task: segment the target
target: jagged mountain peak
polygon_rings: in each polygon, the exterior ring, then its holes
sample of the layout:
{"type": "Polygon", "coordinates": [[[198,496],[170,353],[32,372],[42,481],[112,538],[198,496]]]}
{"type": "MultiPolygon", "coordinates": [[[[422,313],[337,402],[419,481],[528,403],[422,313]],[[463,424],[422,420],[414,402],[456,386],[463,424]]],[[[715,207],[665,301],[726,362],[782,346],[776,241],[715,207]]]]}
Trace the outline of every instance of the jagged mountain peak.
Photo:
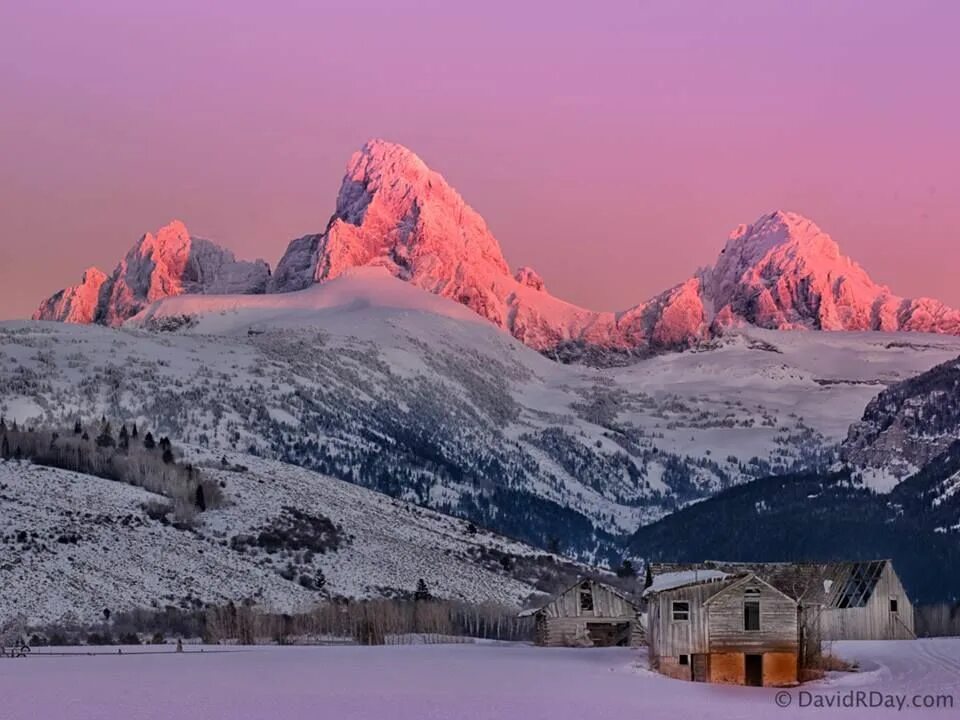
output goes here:
{"type": "Polygon", "coordinates": [[[397,274],[407,279],[428,274],[436,287],[452,277],[453,273],[480,270],[509,275],[509,269],[499,245],[480,216],[438,172],[432,170],[414,153],[401,145],[380,140],[371,140],[355,153],[348,164],[337,200],[337,210],[318,249],[316,280],[329,279],[341,273],[344,267],[361,264],[380,264],[397,267],[397,274]]]}
{"type": "Polygon", "coordinates": [[[42,303],[31,318],[35,320],[52,320],[77,324],[88,324],[95,321],[101,289],[108,280],[108,276],[98,268],[91,266],[84,271],[80,283],[57,292],[42,303]]]}
{"type": "Polygon", "coordinates": [[[86,271],[80,284],[58,292],[42,303],[34,315],[34,319],[86,324],[94,322],[114,326],[119,325],[154,301],[182,294],[244,294],[264,292],[270,275],[269,267],[261,260],[251,262],[237,261],[232,252],[208,240],[191,235],[183,221],[173,220],[153,233],[144,233],[120,261],[110,276],[95,268],[86,271]]]}
{"type": "Polygon", "coordinates": [[[865,330],[882,326],[884,308],[890,309],[886,299],[894,300],[886,287],[875,283],[859,265],[843,254],[834,239],[808,218],[793,212],[777,211],[764,215],[752,224],[738,226],[731,234],[714,267],[704,273],[705,293],[722,323],[741,322],[779,329],[865,330]]]}
{"type": "Polygon", "coordinates": [[[432,185],[433,175],[437,176],[438,185],[447,183],[435,173],[414,153],[406,147],[380,139],[373,139],[364,144],[362,148],[355,152],[348,163],[337,199],[335,218],[354,225],[362,224],[367,210],[375,195],[382,192],[391,195],[395,203],[406,196],[427,194],[432,185]]]}
{"type": "Polygon", "coordinates": [[[379,267],[421,289],[457,301],[537,350],[570,350],[574,356],[584,347],[624,350],[688,346],[732,326],[752,325],[772,329],[917,331],[960,334],[960,313],[930,299],[905,300],[871,279],[864,269],[842,253],[836,242],[813,221],[795,212],[777,210],[733,229],[713,266],[699,270],[687,281],[616,315],[577,307],[550,295],[541,276],[525,266],[512,273],[498,242],[482,218],[443,177],[406,146],[380,139],[371,139],[348,160],[333,214],[323,231],[292,240],[272,276],[264,263],[238,263],[230,252],[190,234],[183,222],[175,220],[154,233],[145,234],[107,280],[93,273],[79,285],[60,292],[42,305],[35,317],[83,322],[95,321],[117,325],[156,300],[181,294],[278,293],[297,291],[339,277],[353,268],[379,267]]]}
{"type": "Polygon", "coordinates": [[[277,267],[270,291],[281,292],[303,289],[312,283],[334,279],[352,267],[379,266],[423,289],[461,302],[503,328],[508,324],[504,303],[509,291],[506,284],[516,284],[499,245],[479,213],[469,206],[439,173],[429,168],[416,154],[399,144],[372,139],[350,158],[337,199],[336,210],[324,233],[293,240],[277,267]]]}
{"type": "Polygon", "coordinates": [[[797,213],[778,210],[760,217],[753,224],[742,224],[732,231],[721,255],[733,254],[738,255],[748,264],[756,264],[768,253],[776,249],[787,248],[832,260],[840,258],[840,249],[836,242],[813,221],[797,213]]]}

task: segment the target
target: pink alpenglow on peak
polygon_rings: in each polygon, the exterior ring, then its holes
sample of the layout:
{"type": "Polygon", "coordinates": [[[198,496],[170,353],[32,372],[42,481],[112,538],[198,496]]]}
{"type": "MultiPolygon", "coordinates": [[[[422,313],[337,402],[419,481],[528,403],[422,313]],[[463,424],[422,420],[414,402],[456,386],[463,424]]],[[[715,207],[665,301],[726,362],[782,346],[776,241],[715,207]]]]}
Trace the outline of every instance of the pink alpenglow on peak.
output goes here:
{"type": "MultiPolygon", "coordinates": [[[[597,322],[612,329],[614,316],[578,308],[546,294],[541,278],[526,267],[514,278],[498,244],[483,219],[444,179],[407,148],[381,140],[372,140],[350,158],[337,200],[336,211],[323,234],[305,236],[291,242],[271,281],[270,292],[289,292],[337,277],[350,267],[378,266],[426,291],[460,302],[536,349],[547,349],[569,340],[578,340],[597,322]]],[[[598,339],[608,345],[610,332],[600,332],[598,339]]]]}
{"type": "Polygon", "coordinates": [[[762,217],[752,225],[741,225],[732,233],[715,266],[705,274],[705,295],[717,311],[716,321],[722,324],[750,324],[773,329],[917,331],[956,334],[960,333],[960,313],[930,299],[909,300],[893,295],[887,287],[875,283],[857,263],[842,254],[836,242],[813,222],[795,213],[778,211],[762,217]]]}
{"type": "Polygon", "coordinates": [[[515,275],[516,281],[522,285],[541,291],[546,291],[545,284],[541,276],[531,268],[525,266],[518,269],[515,275]]]}
{"type": "Polygon", "coordinates": [[[100,290],[108,279],[107,275],[94,266],[85,271],[79,284],[61,290],[43,302],[33,316],[33,320],[50,320],[78,324],[89,324],[95,321],[99,298],[100,290]]]}
{"type": "Polygon", "coordinates": [[[35,318],[118,325],[155,301],[177,295],[287,293],[345,276],[352,268],[378,268],[420,289],[460,303],[532,348],[566,358],[582,357],[583,347],[627,351],[685,348],[740,325],[783,330],[882,330],[960,334],[960,313],[932,299],[903,299],[872,280],[861,266],[842,254],[836,242],[816,224],[796,213],[776,211],[732,231],[715,264],[655,297],[619,313],[597,312],[570,304],[550,294],[541,276],[526,266],[512,273],[497,241],[481,216],[435,171],[408,148],[381,140],[371,140],[350,158],[333,213],[324,231],[292,240],[272,276],[265,262],[238,262],[230,252],[192,235],[178,221],[140,239],[109,277],[90,269],[81,284],[59,292],[40,306],[35,318]]]}
{"type": "Polygon", "coordinates": [[[123,258],[109,277],[98,271],[88,271],[80,285],[59,292],[42,303],[33,319],[83,323],[96,322],[117,327],[152,302],[180,294],[247,294],[264,292],[270,275],[269,267],[263,261],[245,262],[236,260],[233,253],[205,239],[191,236],[183,223],[175,220],[154,233],[146,233],[123,258]]]}

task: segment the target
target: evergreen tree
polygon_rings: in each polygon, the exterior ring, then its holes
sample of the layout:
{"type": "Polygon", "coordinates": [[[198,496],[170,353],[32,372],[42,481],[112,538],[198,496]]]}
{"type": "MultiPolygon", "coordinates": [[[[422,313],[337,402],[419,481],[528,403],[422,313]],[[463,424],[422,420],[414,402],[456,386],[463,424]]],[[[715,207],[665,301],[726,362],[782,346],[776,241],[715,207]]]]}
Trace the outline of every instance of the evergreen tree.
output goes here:
{"type": "Polygon", "coordinates": [[[196,490],[195,497],[195,505],[199,512],[204,512],[207,508],[204,489],[202,485],[198,485],[196,490]]]}
{"type": "Polygon", "coordinates": [[[325,586],[327,582],[324,573],[318,568],[314,584],[317,590],[322,590],[325,586]]]}
{"type": "Polygon", "coordinates": [[[129,447],[129,434],[127,430],[125,423],[121,428],[118,438],[118,443],[119,447],[123,450],[127,450],[129,447]]]}
{"type": "Polygon", "coordinates": [[[82,434],[82,438],[80,438],[84,441],[89,441],[89,435],[85,430],[82,434]]]}
{"type": "Polygon", "coordinates": [[[414,598],[418,602],[431,600],[432,596],[424,579],[422,578],[418,580],[414,598]]]}
{"type": "Polygon", "coordinates": [[[103,425],[100,435],[96,439],[97,446],[103,448],[114,447],[116,443],[113,437],[110,424],[108,422],[103,425]]]}
{"type": "Polygon", "coordinates": [[[83,432],[83,428],[80,419],[77,419],[75,422],[73,431],[75,435],[79,435],[83,432]]]}
{"type": "Polygon", "coordinates": [[[130,438],[135,440],[138,439],[139,435],[137,425],[134,421],[130,435],[130,438]]]}
{"type": "Polygon", "coordinates": [[[147,432],[143,444],[145,449],[149,450],[153,450],[156,446],[154,438],[151,432],[147,432]]]}
{"type": "Polygon", "coordinates": [[[2,442],[0,442],[0,456],[4,460],[10,459],[11,455],[11,451],[8,439],[5,433],[2,437],[2,442]]]}
{"type": "Polygon", "coordinates": [[[174,461],[174,456],[172,450],[168,447],[163,450],[162,459],[165,464],[172,464],[174,461]]]}
{"type": "Polygon", "coordinates": [[[627,559],[623,559],[620,566],[616,571],[616,575],[621,578],[625,578],[636,577],[636,570],[631,560],[627,559]]]}
{"type": "Polygon", "coordinates": [[[7,428],[6,427],[5,419],[1,416],[0,417],[0,433],[5,433],[7,428]]]}

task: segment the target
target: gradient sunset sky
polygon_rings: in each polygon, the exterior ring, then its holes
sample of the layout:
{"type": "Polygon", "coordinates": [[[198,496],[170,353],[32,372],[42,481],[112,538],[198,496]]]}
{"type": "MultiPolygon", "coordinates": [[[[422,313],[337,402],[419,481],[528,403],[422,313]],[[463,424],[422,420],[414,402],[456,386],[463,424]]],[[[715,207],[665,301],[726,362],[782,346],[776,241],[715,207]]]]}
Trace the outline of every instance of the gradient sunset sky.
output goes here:
{"type": "Polygon", "coordinates": [[[876,278],[902,295],[930,295],[960,307],[960,146],[959,3],[952,0],[750,0],[565,2],[352,0],[348,2],[129,0],[12,0],[0,4],[0,221],[0,318],[28,317],[44,297],[78,279],[89,264],[109,272],[138,237],[175,217],[246,258],[262,257],[274,265],[291,238],[325,228],[346,161],[366,139],[381,137],[408,145],[449,180],[486,219],[512,265],[529,264],[541,272],[554,295],[596,309],[624,309],[688,277],[696,267],[712,263],[731,228],[780,207],[812,217],[876,278]]]}

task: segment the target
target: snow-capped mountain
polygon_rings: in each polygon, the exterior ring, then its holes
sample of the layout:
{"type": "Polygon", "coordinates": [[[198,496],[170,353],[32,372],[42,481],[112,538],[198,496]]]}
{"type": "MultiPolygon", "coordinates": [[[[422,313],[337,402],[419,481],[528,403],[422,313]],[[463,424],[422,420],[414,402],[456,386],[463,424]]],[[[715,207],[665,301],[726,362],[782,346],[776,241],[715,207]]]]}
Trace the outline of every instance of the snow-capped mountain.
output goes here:
{"type": "Polygon", "coordinates": [[[146,233],[129,251],[109,277],[95,268],[88,269],[79,285],[61,291],[42,303],[33,318],[40,320],[55,320],[73,323],[98,323],[116,326],[139,312],[150,303],[163,298],[183,294],[227,294],[264,292],[270,275],[269,266],[263,261],[246,262],[236,260],[233,253],[205,239],[191,236],[183,222],[173,221],[154,234],[146,233]]]}
{"type": "Polygon", "coordinates": [[[332,280],[354,267],[379,267],[423,290],[456,301],[533,348],[561,359],[588,358],[592,348],[638,354],[652,350],[683,349],[720,334],[730,327],[751,325],[771,329],[916,331],[960,335],[960,313],[930,298],[904,299],[872,281],[861,267],[841,253],[835,241],[807,218],[780,210],[734,230],[714,265],[698,272],[687,281],[620,313],[598,312],[572,305],[548,293],[544,280],[528,266],[512,272],[484,219],[442,177],[405,146],[374,139],[351,157],[336,200],[335,211],[324,231],[292,240],[272,276],[265,262],[238,263],[228,251],[191,236],[179,222],[141,240],[106,281],[90,270],[81,285],[62,291],[43,303],[34,318],[117,325],[136,314],[151,301],[180,294],[287,293],[332,280]],[[93,295],[99,298],[91,314],[93,295]]]}
{"type": "Polygon", "coordinates": [[[53,320],[76,324],[91,324],[97,319],[101,289],[109,280],[107,275],[94,266],[85,271],[79,284],[63,289],[41,303],[32,319],[39,320],[53,320]]]}
{"type": "Polygon", "coordinates": [[[279,459],[443,511],[546,548],[553,544],[589,559],[609,557],[611,538],[734,484],[772,473],[816,466],[832,459],[828,448],[841,440],[879,390],[960,354],[960,337],[918,335],[904,348],[901,335],[881,333],[802,333],[740,328],[693,350],[659,355],[625,367],[602,369],[553,362],[500,330],[462,304],[423,291],[380,268],[351,268],[336,278],[296,292],[258,295],[181,295],[156,302],[120,329],[48,323],[0,324],[0,414],[28,425],[61,426],[77,417],[137,420],[185,443],[279,459]]]}
{"type": "MultiPolygon", "coordinates": [[[[593,335],[594,326],[612,327],[613,314],[597,313],[570,305],[548,294],[541,278],[529,267],[512,274],[498,243],[483,219],[443,178],[406,147],[374,139],[356,152],[348,165],[336,203],[336,211],[323,234],[306,236],[293,241],[278,265],[270,286],[270,292],[294,291],[338,277],[349,268],[373,266],[386,268],[391,274],[429,292],[455,300],[536,349],[549,349],[564,341],[593,335]]],[[[595,340],[608,345],[610,330],[602,329],[595,340]]]]}
{"type": "Polygon", "coordinates": [[[349,267],[379,266],[427,291],[456,300],[537,350],[553,350],[570,343],[607,348],[683,348],[716,335],[732,325],[752,325],[772,329],[915,331],[960,334],[960,314],[931,299],[905,300],[872,281],[861,267],[841,253],[835,241],[812,222],[794,213],[777,211],[734,230],[713,267],[701,271],[687,281],[619,314],[603,313],[575,307],[549,294],[542,278],[527,266],[512,274],[498,244],[480,215],[439,175],[409,149],[377,139],[366,144],[349,162],[336,205],[337,209],[325,232],[293,240],[270,285],[272,293],[296,290],[336,277],[349,267]]]}
{"type": "Polygon", "coordinates": [[[960,335],[960,313],[928,298],[911,300],[895,296],[887,287],[876,284],[857,263],[842,254],[836,242],[813,222],[797,214],[779,211],[760,218],[755,224],[739,226],[731,235],[713,268],[703,273],[704,299],[716,310],[715,327],[747,323],[771,329],[917,331],[960,335]]]}

